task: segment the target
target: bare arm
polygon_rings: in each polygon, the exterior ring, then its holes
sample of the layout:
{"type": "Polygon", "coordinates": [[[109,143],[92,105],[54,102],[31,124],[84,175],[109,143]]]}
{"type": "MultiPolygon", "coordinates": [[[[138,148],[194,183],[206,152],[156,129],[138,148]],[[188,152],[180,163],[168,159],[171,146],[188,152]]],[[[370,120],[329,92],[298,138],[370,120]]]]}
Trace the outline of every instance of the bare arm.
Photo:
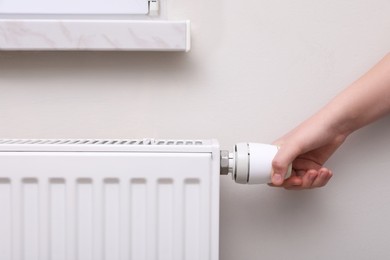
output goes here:
{"type": "Polygon", "coordinates": [[[339,131],[345,131],[348,133],[352,132],[372,122],[390,112],[390,54],[387,54],[380,62],[364,75],[332,100],[325,108],[320,111],[325,116],[329,117],[330,122],[336,127],[340,128],[339,131]]]}
{"type": "Polygon", "coordinates": [[[274,159],[273,164],[273,175],[272,182],[274,186],[282,186],[289,189],[301,189],[319,187],[324,186],[331,177],[332,173],[329,169],[322,167],[325,162],[343,142],[349,134],[387,114],[390,112],[390,53],[364,75],[339,94],[319,111],[292,131],[275,142],[281,147],[274,159]],[[293,163],[294,172],[292,177],[283,182],[284,176],[290,163],[293,163]]]}

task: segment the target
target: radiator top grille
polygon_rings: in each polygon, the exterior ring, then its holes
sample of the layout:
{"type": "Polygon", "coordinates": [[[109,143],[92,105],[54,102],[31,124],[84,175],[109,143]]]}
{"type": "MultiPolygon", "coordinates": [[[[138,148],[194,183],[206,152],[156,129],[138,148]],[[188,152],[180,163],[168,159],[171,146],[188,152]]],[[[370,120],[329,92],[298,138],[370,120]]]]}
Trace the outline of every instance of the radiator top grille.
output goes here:
{"type": "Polygon", "coordinates": [[[118,145],[123,146],[146,145],[175,145],[173,146],[182,145],[204,145],[204,141],[200,140],[166,140],[144,139],[0,139],[0,144],[7,145],[15,144],[16,145],[78,145],[118,145]]]}
{"type": "Polygon", "coordinates": [[[154,139],[146,138],[144,139],[0,139],[0,152],[162,152],[162,153],[166,152],[170,153],[174,152],[185,153],[191,152],[202,153],[219,153],[219,146],[218,141],[214,139],[194,140],[154,139]]]}

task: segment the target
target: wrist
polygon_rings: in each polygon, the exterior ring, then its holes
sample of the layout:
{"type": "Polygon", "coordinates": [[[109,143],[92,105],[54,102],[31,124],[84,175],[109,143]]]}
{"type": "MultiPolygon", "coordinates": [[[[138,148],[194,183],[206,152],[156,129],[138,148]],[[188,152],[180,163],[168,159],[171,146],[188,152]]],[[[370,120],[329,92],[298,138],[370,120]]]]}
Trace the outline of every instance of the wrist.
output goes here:
{"type": "Polygon", "coordinates": [[[348,118],[354,116],[347,113],[344,107],[336,104],[331,103],[326,106],[318,113],[318,117],[317,121],[321,123],[326,135],[327,134],[333,137],[338,137],[344,139],[346,138],[357,129],[355,125],[355,119],[348,118]]]}

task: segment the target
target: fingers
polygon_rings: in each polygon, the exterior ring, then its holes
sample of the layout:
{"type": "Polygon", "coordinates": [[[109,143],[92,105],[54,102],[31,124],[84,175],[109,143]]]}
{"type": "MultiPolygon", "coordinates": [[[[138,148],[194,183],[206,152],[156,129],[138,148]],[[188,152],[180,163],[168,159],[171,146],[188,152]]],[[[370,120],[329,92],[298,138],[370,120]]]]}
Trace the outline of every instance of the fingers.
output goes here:
{"type": "Polygon", "coordinates": [[[312,186],[315,180],[317,179],[318,175],[318,171],[314,170],[309,170],[302,178],[302,186],[301,184],[302,189],[308,189],[312,188],[312,186]]]}
{"type": "Polygon", "coordinates": [[[270,186],[277,187],[282,187],[288,190],[300,190],[318,188],[325,186],[334,174],[327,168],[321,168],[319,171],[312,169],[305,172],[301,171],[297,171],[295,175],[289,178],[284,182],[282,186],[276,186],[270,183],[270,186]]]}
{"type": "Polygon", "coordinates": [[[285,187],[283,188],[290,187],[298,187],[302,185],[302,178],[297,176],[293,176],[285,180],[282,186],[277,186],[272,183],[267,184],[272,187],[285,187]]]}
{"type": "Polygon", "coordinates": [[[272,184],[276,186],[279,186],[283,184],[285,176],[288,170],[288,167],[292,162],[299,154],[299,153],[298,149],[288,148],[288,146],[282,146],[284,147],[280,147],[278,151],[273,160],[272,165],[273,170],[272,177],[272,184]]]}
{"type": "Polygon", "coordinates": [[[318,176],[315,180],[312,185],[313,188],[316,188],[325,186],[333,175],[331,171],[329,169],[325,168],[321,168],[319,171],[319,175],[318,176]]]}
{"type": "Polygon", "coordinates": [[[308,171],[305,174],[299,173],[300,174],[294,178],[300,178],[300,183],[297,181],[296,180],[292,181],[286,181],[284,185],[282,186],[286,189],[293,190],[297,190],[308,189],[312,188],[313,183],[316,179],[318,175],[318,171],[317,171],[313,169],[308,171]]]}

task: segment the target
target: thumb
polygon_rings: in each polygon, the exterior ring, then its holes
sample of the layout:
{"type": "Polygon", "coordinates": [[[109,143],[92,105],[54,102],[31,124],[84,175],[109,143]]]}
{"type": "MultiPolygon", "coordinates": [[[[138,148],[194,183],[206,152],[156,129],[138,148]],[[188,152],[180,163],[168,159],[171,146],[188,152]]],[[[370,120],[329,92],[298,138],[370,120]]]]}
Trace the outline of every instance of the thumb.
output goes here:
{"type": "Polygon", "coordinates": [[[279,146],[278,152],[276,154],[272,162],[272,176],[271,181],[272,179],[272,184],[279,186],[283,184],[286,175],[289,169],[289,166],[293,161],[299,154],[299,150],[291,148],[287,145],[282,145],[284,146],[279,146]]]}

